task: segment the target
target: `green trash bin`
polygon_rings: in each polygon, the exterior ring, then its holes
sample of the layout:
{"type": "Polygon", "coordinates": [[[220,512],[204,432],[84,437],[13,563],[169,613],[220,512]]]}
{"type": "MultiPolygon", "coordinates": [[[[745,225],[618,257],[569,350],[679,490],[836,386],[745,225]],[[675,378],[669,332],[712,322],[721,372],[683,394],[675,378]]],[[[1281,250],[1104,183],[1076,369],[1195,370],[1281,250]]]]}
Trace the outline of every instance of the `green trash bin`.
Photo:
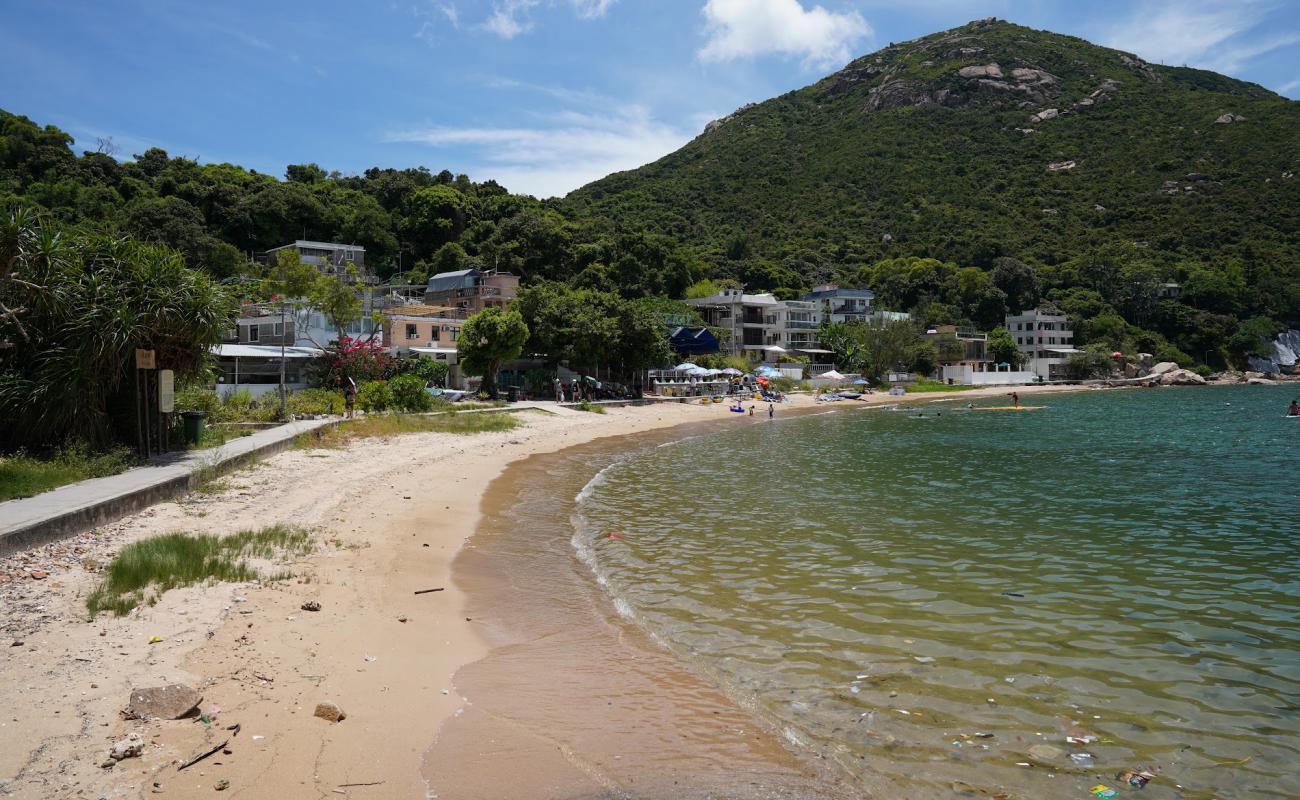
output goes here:
{"type": "Polygon", "coordinates": [[[205,424],[206,412],[200,411],[188,411],[182,413],[184,434],[186,442],[191,445],[198,445],[202,440],[205,424]]]}

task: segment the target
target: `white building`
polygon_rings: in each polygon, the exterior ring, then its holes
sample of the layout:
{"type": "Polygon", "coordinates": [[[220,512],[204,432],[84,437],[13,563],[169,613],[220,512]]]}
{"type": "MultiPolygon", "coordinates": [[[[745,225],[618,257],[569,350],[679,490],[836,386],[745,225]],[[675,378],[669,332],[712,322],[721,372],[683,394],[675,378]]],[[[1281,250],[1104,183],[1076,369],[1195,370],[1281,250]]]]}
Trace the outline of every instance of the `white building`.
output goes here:
{"type": "Polygon", "coordinates": [[[1065,368],[1066,361],[1070,355],[1082,352],[1074,347],[1073,341],[1074,333],[1070,328],[1067,316],[1058,310],[1041,308],[1023,312],[1017,315],[1008,315],[1005,319],[1005,326],[1014,338],[1025,361],[1023,368],[1046,380],[1066,379],[1065,368]]]}

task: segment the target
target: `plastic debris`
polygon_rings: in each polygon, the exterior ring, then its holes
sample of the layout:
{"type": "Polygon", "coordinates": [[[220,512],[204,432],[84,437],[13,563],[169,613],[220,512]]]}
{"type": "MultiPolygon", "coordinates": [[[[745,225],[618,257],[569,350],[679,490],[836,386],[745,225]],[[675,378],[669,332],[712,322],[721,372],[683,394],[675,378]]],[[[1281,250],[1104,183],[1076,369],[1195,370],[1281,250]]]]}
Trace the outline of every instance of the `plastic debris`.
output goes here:
{"type": "Polygon", "coordinates": [[[1077,765],[1087,767],[1092,765],[1095,757],[1091,753],[1082,752],[1080,753],[1073,753],[1069,754],[1070,759],[1077,765]]]}
{"type": "Polygon", "coordinates": [[[1089,790],[1092,795],[1103,800],[1108,800],[1117,796],[1119,792],[1104,785],[1098,785],[1093,787],[1089,790]]]}
{"type": "Polygon", "coordinates": [[[1132,770],[1124,770],[1116,774],[1116,780],[1136,788],[1142,788],[1155,776],[1151,772],[1132,770]]]}
{"type": "Polygon", "coordinates": [[[151,644],[159,643],[165,640],[162,637],[154,635],[156,636],[151,636],[147,643],[151,644]]]}
{"type": "Polygon", "coordinates": [[[920,663],[930,663],[934,661],[934,657],[918,656],[913,659],[920,663]]]}

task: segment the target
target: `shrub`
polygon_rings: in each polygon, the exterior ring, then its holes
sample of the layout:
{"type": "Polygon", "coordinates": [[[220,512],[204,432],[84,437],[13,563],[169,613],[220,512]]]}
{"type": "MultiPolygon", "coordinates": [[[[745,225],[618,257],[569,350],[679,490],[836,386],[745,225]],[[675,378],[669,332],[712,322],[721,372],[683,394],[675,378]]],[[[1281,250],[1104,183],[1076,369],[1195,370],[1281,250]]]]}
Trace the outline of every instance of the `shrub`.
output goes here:
{"type": "Polygon", "coordinates": [[[417,376],[426,383],[444,387],[449,371],[448,363],[423,356],[418,357],[405,359],[398,364],[404,372],[417,376]]]}
{"type": "Polygon", "coordinates": [[[297,391],[288,397],[288,409],[292,415],[320,415],[341,414],[345,407],[345,399],[342,393],[320,388],[297,391]]]}
{"type": "Polygon", "coordinates": [[[797,382],[790,378],[785,376],[770,379],[769,384],[773,390],[783,393],[789,392],[796,388],[797,382]]]}
{"type": "Polygon", "coordinates": [[[393,404],[392,394],[386,381],[371,381],[361,385],[357,395],[356,402],[360,409],[368,413],[384,412],[393,404]]]}
{"type": "Polygon", "coordinates": [[[392,406],[402,411],[409,412],[420,412],[429,411],[431,404],[431,397],[425,390],[424,381],[415,374],[407,374],[397,376],[388,382],[392,406]]]}
{"type": "Polygon", "coordinates": [[[195,411],[205,411],[211,418],[217,416],[221,405],[221,400],[215,391],[198,385],[183,385],[175,394],[174,405],[176,412],[195,411]]]}

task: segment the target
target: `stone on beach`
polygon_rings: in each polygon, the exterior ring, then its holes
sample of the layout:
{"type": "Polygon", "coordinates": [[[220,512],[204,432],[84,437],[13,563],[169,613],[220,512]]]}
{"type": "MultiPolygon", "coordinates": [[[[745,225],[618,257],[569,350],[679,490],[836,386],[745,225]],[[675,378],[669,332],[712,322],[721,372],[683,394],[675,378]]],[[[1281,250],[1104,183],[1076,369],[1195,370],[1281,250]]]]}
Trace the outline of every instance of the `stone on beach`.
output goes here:
{"type": "Polygon", "coordinates": [[[192,713],[202,701],[202,694],[190,687],[179,683],[165,686],[132,690],[125,716],[129,719],[179,719],[192,713]]]}
{"type": "Polygon", "coordinates": [[[346,714],[335,702],[326,701],[317,704],[314,712],[314,716],[322,718],[332,722],[339,722],[346,719],[346,714]]]}
{"type": "Polygon", "coordinates": [[[1160,374],[1160,385],[1205,385],[1207,382],[1205,378],[1192,371],[1184,369],[1177,369],[1160,374]]]}
{"type": "Polygon", "coordinates": [[[125,759],[138,757],[142,755],[144,747],[144,739],[140,733],[132,732],[127,738],[113,744],[109,756],[114,761],[120,761],[125,759]]]}

